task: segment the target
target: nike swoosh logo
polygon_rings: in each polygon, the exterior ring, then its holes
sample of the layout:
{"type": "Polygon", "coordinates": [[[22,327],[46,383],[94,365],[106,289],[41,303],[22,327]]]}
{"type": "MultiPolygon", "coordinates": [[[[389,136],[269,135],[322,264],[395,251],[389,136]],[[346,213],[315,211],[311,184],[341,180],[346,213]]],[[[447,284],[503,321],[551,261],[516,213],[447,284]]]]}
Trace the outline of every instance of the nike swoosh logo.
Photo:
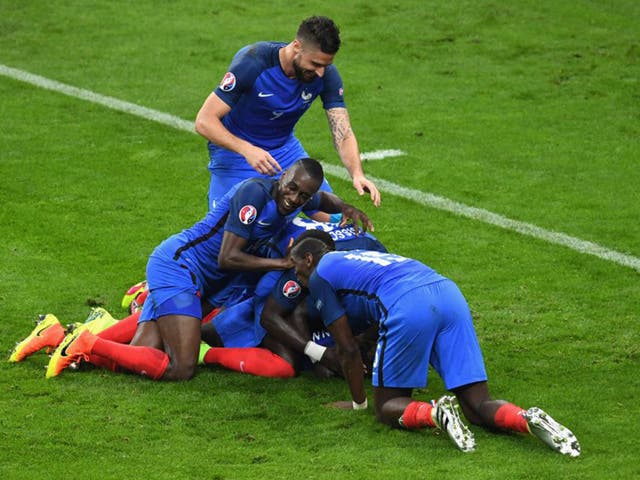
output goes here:
{"type": "Polygon", "coordinates": [[[43,332],[48,328],[48,326],[44,326],[46,327],[43,327],[39,330],[37,332],[35,335],[35,336],[40,337],[43,332]]]}
{"type": "Polygon", "coordinates": [[[67,357],[67,349],[71,342],[69,342],[64,346],[60,352],[60,356],[63,357],[67,357]]]}
{"type": "Polygon", "coordinates": [[[70,345],[79,335],[79,334],[77,331],[76,333],[71,335],[73,335],[73,338],[64,345],[65,346],[61,349],[60,354],[61,357],[68,357],[67,352],[67,350],[70,345]]]}
{"type": "Polygon", "coordinates": [[[270,97],[274,95],[273,93],[269,93],[259,92],[258,96],[262,98],[270,97]]]}
{"type": "Polygon", "coordinates": [[[262,226],[271,226],[271,223],[266,222],[262,221],[258,221],[257,223],[262,226]]]}

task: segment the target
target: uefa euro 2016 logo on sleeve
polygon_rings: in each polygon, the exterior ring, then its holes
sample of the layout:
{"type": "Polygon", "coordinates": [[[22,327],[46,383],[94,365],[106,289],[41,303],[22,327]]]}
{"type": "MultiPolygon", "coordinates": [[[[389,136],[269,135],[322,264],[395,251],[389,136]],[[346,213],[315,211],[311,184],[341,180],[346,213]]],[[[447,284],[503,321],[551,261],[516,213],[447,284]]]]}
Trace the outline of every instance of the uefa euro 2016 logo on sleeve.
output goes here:
{"type": "Polygon", "coordinates": [[[231,72],[227,72],[220,83],[220,89],[226,92],[233,90],[236,84],[236,79],[235,75],[231,72]]]}
{"type": "Polygon", "coordinates": [[[288,280],[283,287],[283,295],[288,298],[294,298],[299,295],[301,291],[301,287],[297,282],[293,280],[288,280]]]}
{"type": "Polygon", "coordinates": [[[256,208],[252,205],[245,205],[240,209],[239,214],[239,218],[242,223],[247,225],[252,223],[256,218],[257,212],[256,208]]]}

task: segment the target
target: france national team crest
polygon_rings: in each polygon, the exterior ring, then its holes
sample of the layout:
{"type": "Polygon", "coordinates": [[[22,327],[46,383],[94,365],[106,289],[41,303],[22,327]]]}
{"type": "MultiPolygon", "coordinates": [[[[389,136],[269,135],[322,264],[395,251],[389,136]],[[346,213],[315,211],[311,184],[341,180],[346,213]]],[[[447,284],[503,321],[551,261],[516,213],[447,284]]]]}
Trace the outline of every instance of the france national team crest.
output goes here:
{"type": "Polygon", "coordinates": [[[295,298],[300,294],[301,290],[300,284],[293,280],[288,280],[283,287],[283,295],[288,298],[295,298]]]}
{"type": "Polygon", "coordinates": [[[227,72],[224,77],[220,83],[220,87],[222,91],[228,92],[234,89],[234,88],[236,84],[236,79],[235,75],[231,72],[227,72]]]}
{"type": "Polygon", "coordinates": [[[252,205],[245,205],[240,209],[239,214],[239,218],[242,223],[247,225],[252,223],[256,218],[257,212],[256,208],[252,205]]]}
{"type": "Polygon", "coordinates": [[[310,102],[312,100],[313,94],[310,92],[305,91],[307,90],[303,90],[301,94],[301,97],[304,103],[310,102]]]}

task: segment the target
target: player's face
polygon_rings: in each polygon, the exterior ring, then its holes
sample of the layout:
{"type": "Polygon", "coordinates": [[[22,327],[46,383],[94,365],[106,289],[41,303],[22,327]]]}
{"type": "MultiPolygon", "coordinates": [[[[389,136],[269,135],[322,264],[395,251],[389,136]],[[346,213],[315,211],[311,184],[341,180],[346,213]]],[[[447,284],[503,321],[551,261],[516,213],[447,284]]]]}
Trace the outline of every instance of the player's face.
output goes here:
{"type": "Polygon", "coordinates": [[[314,267],[311,258],[303,256],[301,258],[296,255],[292,255],[291,257],[294,267],[295,274],[298,279],[302,285],[306,287],[308,284],[309,277],[312,272],[314,267]]]}
{"type": "Polygon", "coordinates": [[[295,165],[286,170],[280,179],[275,198],[279,213],[284,216],[288,215],[304,205],[318,191],[321,182],[309,176],[303,168],[295,165]]]}
{"type": "Polygon", "coordinates": [[[334,56],[323,52],[317,48],[303,47],[301,44],[293,59],[293,68],[297,79],[302,82],[307,83],[313,82],[317,78],[323,76],[327,67],[333,62],[334,56]]]}

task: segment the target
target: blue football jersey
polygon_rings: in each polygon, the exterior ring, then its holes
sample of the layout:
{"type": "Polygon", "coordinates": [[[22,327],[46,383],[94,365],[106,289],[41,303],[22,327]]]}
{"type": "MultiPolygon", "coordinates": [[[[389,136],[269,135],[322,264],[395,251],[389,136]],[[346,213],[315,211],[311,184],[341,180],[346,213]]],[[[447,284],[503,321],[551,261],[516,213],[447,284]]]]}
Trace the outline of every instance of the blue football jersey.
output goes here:
{"type": "Polygon", "coordinates": [[[368,232],[356,234],[353,224],[348,224],[342,227],[337,223],[318,222],[308,218],[298,216],[291,222],[281,234],[270,243],[270,247],[273,251],[273,255],[280,257],[284,256],[287,250],[290,240],[294,239],[307,230],[320,230],[330,234],[336,245],[336,250],[351,250],[358,249],[384,252],[388,251],[377,238],[368,232]]]}
{"type": "Polygon", "coordinates": [[[380,320],[391,306],[403,295],[421,285],[428,285],[446,278],[419,261],[393,254],[362,250],[329,252],[323,256],[309,280],[309,293],[312,303],[320,313],[324,324],[328,326],[343,315],[347,315],[353,331],[363,331],[380,320]]]}
{"type": "MultiPolygon", "coordinates": [[[[347,225],[343,227],[336,223],[325,223],[298,216],[289,224],[281,235],[274,243],[270,244],[271,255],[280,257],[284,255],[291,239],[296,238],[305,231],[314,229],[321,230],[329,234],[334,241],[338,251],[359,249],[383,252],[387,251],[383,244],[368,232],[356,234],[353,225],[347,225]]],[[[306,295],[301,295],[303,290],[295,274],[293,269],[283,272],[271,272],[267,275],[263,276],[256,290],[255,294],[264,298],[270,293],[281,306],[291,311],[295,308],[306,295]]]]}
{"type": "Polygon", "coordinates": [[[236,53],[225,76],[215,91],[216,95],[231,107],[231,111],[222,119],[224,126],[233,134],[257,146],[268,150],[277,148],[285,144],[293,134],[294,126],[319,95],[325,109],[344,106],[342,80],[336,67],[330,64],[326,69],[324,75],[309,83],[289,78],[285,75],[280,65],[279,52],[286,44],[281,42],[259,42],[245,47],[236,53]]]}
{"type": "Polygon", "coordinates": [[[201,293],[205,296],[215,292],[220,288],[221,280],[229,278],[231,272],[221,270],[217,263],[224,232],[229,231],[249,241],[243,250],[253,255],[266,256],[267,250],[266,245],[271,238],[281,233],[292,220],[302,211],[312,211],[318,209],[320,197],[317,192],[304,206],[284,217],[277,211],[277,205],[272,193],[276,180],[259,178],[252,178],[237,185],[222,198],[214,210],[210,211],[200,222],[165,241],[162,247],[165,252],[169,251],[174,260],[181,262],[194,274],[201,293]]]}

